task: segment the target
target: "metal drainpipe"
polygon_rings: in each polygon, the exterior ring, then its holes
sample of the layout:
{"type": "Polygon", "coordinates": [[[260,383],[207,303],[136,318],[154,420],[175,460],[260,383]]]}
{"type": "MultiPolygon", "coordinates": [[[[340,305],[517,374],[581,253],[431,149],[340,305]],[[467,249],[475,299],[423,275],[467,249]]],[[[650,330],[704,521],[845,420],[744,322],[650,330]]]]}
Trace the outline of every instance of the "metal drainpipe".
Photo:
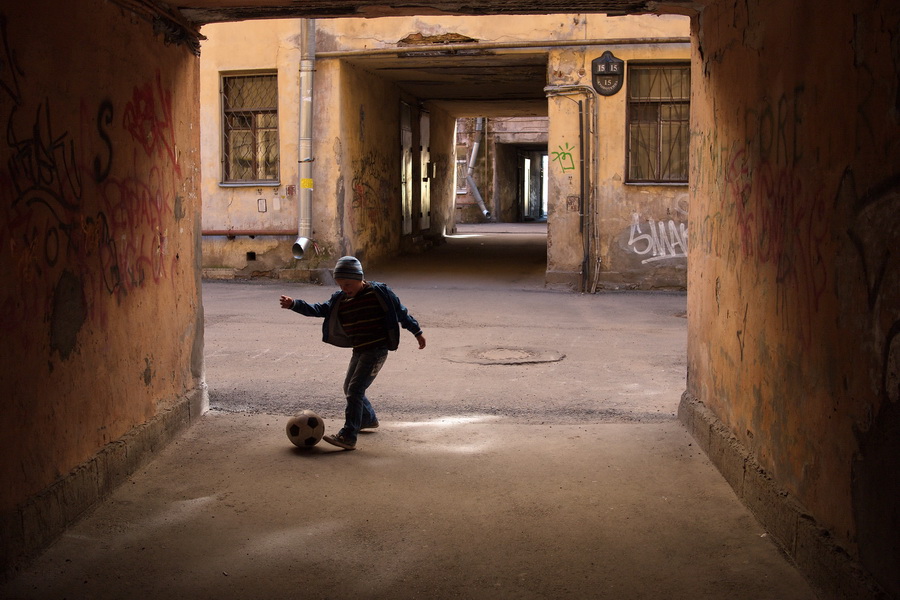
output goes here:
{"type": "MultiPolygon", "coordinates": [[[[589,179],[599,173],[599,151],[591,142],[592,158],[586,164],[583,158],[587,144],[585,143],[584,110],[582,101],[571,100],[579,105],[579,133],[582,157],[581,164],[582,177],[581,186],[581,232],[585,236],[583,250],[585,255],[582,264],[583,275],[582,290],[595,292],[599,276],[600,256],[596,256],[596,262],[592,277],[589,268],[589,260],[592,250],[596,251],[599,246],[599,235],[595,235],[599,210],[596,206],[597,200],[593,196],[589,179]]],[[[586,94],[594,107],[591,113],[591,123],[594,135],[599,135],[599,126],[598,113],[599,109],[598,94],[592,86],[579,84],[545,86],[544,91],[549,96],[567,96],[571,94],[586,94]]]]}
{"type": "Polygon", "coordinates": [[[315,19],[304,19],[301,23],[301,58],[300,65],[298,165],[298,236],[292,247],[292,252],[295,259],[302,259],[311,242],[311,224],[313,183],[312,174],[312,164],[315,159],[312,156],[312,125],[313,75],[315,68],[315,19]]]}
{"type": "Polygon", "coordinates": [[[473,176],[474,171],[481,142],[483,135],[483,118],[479,116],[476,120],[476,136],[474,141],[471,155],[468,166],[466,179],[472,190],[472,193],[485,218],[490,220],[491,216],[490,211],[486,208],[485,204],[473,176]]]}
{"type": "Polygon", "coordinates": [[[586,208],[589,204],[587,199],[588,189],[588,184],[586,176],[585,155],[586,138],[584,126],[584,102],[578,99],[579,121],[579,143],[581,156],[579,161],[581,189],[580,196],[580,228],[582,232],[583,246],[583,251],[584,255],[582,263],[583,282],[582,283],[582,291],[587,291],[589,287],[589,282],[590,276],[588,272],[588,268],[591,246],[591,237],[586,230],[585,224],[586,218],[586,208]]]}

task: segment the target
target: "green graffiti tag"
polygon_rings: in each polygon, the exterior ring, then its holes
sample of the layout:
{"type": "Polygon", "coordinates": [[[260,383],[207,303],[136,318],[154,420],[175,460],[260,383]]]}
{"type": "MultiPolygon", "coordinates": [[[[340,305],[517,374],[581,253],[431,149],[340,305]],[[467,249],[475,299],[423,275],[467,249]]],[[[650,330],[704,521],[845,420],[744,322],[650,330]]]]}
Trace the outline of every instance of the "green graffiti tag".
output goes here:
{"type": "Polygon", "coordinates": [[[574,163],[574,159],[571,151],[575,148],[566,143],[564,148],[561,144],[559,147],[559,151],[552,152],[553,158],[552,160],[559,163],[563,172],[570,170],[574,170],[575,166],[574,163]]]}

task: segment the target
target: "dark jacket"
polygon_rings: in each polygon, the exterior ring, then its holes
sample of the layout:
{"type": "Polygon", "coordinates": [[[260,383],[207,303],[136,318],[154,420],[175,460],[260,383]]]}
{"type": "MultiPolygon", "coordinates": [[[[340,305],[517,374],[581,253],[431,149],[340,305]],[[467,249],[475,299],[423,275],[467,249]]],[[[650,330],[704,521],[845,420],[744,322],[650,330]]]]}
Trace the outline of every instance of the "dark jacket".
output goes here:
{"type": "MultiPolygon", "coordinates": [[[[399,345],[399,325],[416,336],[423,333],[415,318],[410,315],[406,307],[402,305],[397,295],[385,284],[378,282],[367,282],[373,289],[385,313],[385,328],[387,333],[388,345],[388,350],[396,350],[399,345]]],[[[303,315],[324,318],[323,327],[323,341],[339,347],[352,347],[352,343],[340,324],[336,307],[346,294],[339,290],[333,294],[329,300],[323,303],[310,304],[300,299],[294,299],[292,310],[303,315]]]]}

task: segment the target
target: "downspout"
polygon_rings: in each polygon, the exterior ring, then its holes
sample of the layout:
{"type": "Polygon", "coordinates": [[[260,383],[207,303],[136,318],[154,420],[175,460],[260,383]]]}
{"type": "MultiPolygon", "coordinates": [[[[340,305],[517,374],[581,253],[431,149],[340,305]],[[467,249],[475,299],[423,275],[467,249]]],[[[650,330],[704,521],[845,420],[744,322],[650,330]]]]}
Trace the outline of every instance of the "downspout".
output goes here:
{"type": "Polygon", "coordinates": [[[593,141],[595,135],[599,135],[599,111],[598,94],[592,86],[580,84],[546,86],[544,90],[548,97],[555,96],[566,97],[571,94],[586,94],[591,105],[590,116],[591,127],[585,132],[585,109],[582,101],[569,99],[579,105],[579,138],[582,157],[580,162],[581,179],[580,225],[583,238],[582,291],[594,293],[597,286],[601,257],[597,254],[592,276],[590,268],[591,253],[599,253],[599,232],[597,232],[599,215],[598,199],[594,197],[592,180],[599,172],[599,152],[593,141]],[[591,158],[585,162],[584,155],[590,147],[591,158]]]}
{"type": "Polygon", "coordinates": [[[315,159],[312,156],[312,125],[313,75],[315,68],[315,19],[303,19],[301,23],[301,51],[299,93],[298,185],[298,236],[292,247],[294,259],[301,260],[312,241],[310,240],[311,233],[312,199],[313,187],[312,164],[315,159]]]}
{"type": "Polygon", "coordinates": [[[466,179],[468,184],[471,188],[474,197],[485,218],[490,220],[491,216],[490,212],[486,207],[482,197],[473,176],[480,146],[483,136],[483,118],[479,116],[476,120],[476,134],[468,166],[466,179]]]}
{"type": "MultiPolygon", "coordinates": [[[[588,267],[591,248],[591,237],[586,230],[585,224],[586,216],[586,206],[590,205],[587,199],[588,189],[588,184],[586,175],[585,156],[586,137],[584,125],[584,104],[583,100],[578,100],[579,122],[579,143],[581,156],[579,161],[581,189],[580,196],[580,228],[582,232],[583,248],[582,274],[583,272],[582,291],[586,292],[589,288],[590,275],[588,271],[588,267]]],[[[587,222],[591,222],[589,218],[587,222]]]]}

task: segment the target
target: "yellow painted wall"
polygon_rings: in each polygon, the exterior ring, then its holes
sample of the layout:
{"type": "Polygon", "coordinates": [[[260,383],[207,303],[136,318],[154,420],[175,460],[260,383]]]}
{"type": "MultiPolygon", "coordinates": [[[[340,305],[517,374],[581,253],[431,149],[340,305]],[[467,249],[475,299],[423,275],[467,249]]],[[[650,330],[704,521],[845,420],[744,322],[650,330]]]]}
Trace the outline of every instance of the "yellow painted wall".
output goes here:
{"type": "MultiPolygon", "coordinates": [[[[210,39],[204,43],[201,81],[205,230],[269,228],[284,231],[296,226],[296,203],[290,194],[297,149],[291,134],[296,130],[295,79],[299,59],[299,20],[208,24],[203,31],[210,39]],[[278,68],[281,91],[282,185],[277,188],[224,188],[219,184],[221,125],[218,91],[220,72],[278,68]],[[268,213],[260,214],[257,210],[259,198],[270,199],[268,213]],[[279,209],[271,209],[280,195],[279,209]]],[[[378,260],[401,250],[400,231],[395,227],[399,202],[399,164],[394,143],[399,134],[398,113],[401,98],[416,108],[417,103],[375,76],[330,57],[316,63],[315,100],[313,227],[321,253],[294,264],[289,254],[290,237],[204,238],[204,267],[226,267],[239,275],[261,274],[283,268],[313,269],[344,253],[357,252],[378,260]],[[256,251],[257,261],[251,265],[245,258],[248,251],[256,251]]],[[[592,255],[601,257],[601,287],[685,287],[685,258],[645,265],[634,238],[647,232],[649,220],[683,222],[686,208],[686,186],[623,186],[625,91],[591,106],[597,115],[592,150],[588,206],[599,232],[592,255]]],[[[584,39],[686,37],[689,31],[686,17],[645,15],[609,19],[599,15],[505,16],[499,29],[497,19],[478,17],[441,17],[354,19],[321,19],[316,22],[316,51],[390,48],[412,34],[469,38],[487,43],[551,41],[584,39]]],[[[579,288],[584,253],[580,213],[580,184],[571,172],[555,173],[551,162],[548,283],[579,288]]],[[[589,45],[550,50],[549,84],[590,85],[590,61],[607,48],[589,45]]],[[[577,121],[571,100],[549,99],[554,118],[550,151],[577,146],[577,121]]],[[[622,59],[689,59],[689,45],[629,45],[611,46],[622,59]]],[[[446,184],[432,189],[432,213],[446,216],[440,226],[433,225],[428,235],[439,236],[451,221],[455,196],[450,179],[456,156],[446,156],[446,184]]],[[[433,124],[432,143],[452,146],[454,141],[433,124]]],[[[488,203],[499,183],[489,179],[478,183],[488,203]]],[[[430,107],[433,118],[441,113],[430,107]]]]}
{"type": "MultiPolygon", "coordinates": [[[[586,278],[598,288],[683,289],[687,284],[688,185],[647,185],[626,183],[626,129],[627,75],[620,91],[610,96],[599,96],[592,91],[591,62],[608,50],[625,62],[624,69],[633,61],[690,61],[690,43],[604,45],[559,49],[550,51],[549,146],[550,199],[548,209],[548,283],[582,289],[586,278]],[[674,236],[665,248],[653,249],[660,222],[664,224],[666,234],[674,236]],[[583,141],[579,135],[579,110],[587,132],[583,141]],[[586,264],[584,235],[591,236],[586,264]],[[582,188],[582,167],[587,185],[582,188]]],[[[670,24],[686,27],[687,23],[683,18],[670,24]]],[[[667,32],[677,34],[680,30],[673,28],[667,32]]]]}
{"type": "MultiPolygon", "coordinates": [[[[17,507],[99,453],[117,445],[126,434],[190,400],[202,386],[202,310],[199,285],[199,201],[198,60],[185,46],[164,44],[148,22],[99,0],[70,3],[37,0],[4,5],[0,12],[0,116],[6,132],[0,150],[0,299],[3,339],[0,349],[0,386],[4,417],[0,421],[0,511],[6,545],[15,545],[24,519],[8,517],[17,507]]],[[[104,490],[112,475],[95,464],[91,484],[80,489],[81,496],[39,511],[43,530],[50,531],[104,490]]]]}
{"type": "Polygon", "coordinates": [[[686,17],[674,15],[645,15],[608,18],[603,15],[568,14],[567,15],[506,15],[501,17],[449,16],[392,17],[372,19],[322,19],[318,21],[320,51],[375,49],[393,47],[400,41],[415,35],[430,37],[454,34],[485,43],[496,43],[544,40],[565,40],[679,36],[687,35],[686,17]]]}
{"type": "Polygon", "coordinates": [[[222,236],[207,236],[203,243],[204,266],[208,268],[225,267],[230,271],[247,276],[290,266],[293,261],[290,250],[298,228],[299,67],[302,54],[301,19],[284,19],[211,24],[201,30],[208,39],[203,42],[200,80],[203,229],[208,232],[232,230],[258,233],[254,236],[239,235],[232,239],[222,236]],[[276,184],[254,185],[223,185],[222,160],[222,107],[220,85],[222,75],[236,75],[257,72],[277,72],[279,121],[280,179],[276,184]],[[247,252],[256,254],[256,260],[248,261],[247,252]]]}
{"type": "Polygon", "coordinates": [[[896,594],[898,499],[897,457],[900,453],[900,276],[900,179],[900,133],[896,42],[900,13],[881,4],[860,1],[832,4],[824,11],[786,0],[775,2],[717,2],[705,9],[699,19],[693,76],[693,114],[688,311],[688,393],[706,404],[771,477],[836,541],[896,594]]]}

